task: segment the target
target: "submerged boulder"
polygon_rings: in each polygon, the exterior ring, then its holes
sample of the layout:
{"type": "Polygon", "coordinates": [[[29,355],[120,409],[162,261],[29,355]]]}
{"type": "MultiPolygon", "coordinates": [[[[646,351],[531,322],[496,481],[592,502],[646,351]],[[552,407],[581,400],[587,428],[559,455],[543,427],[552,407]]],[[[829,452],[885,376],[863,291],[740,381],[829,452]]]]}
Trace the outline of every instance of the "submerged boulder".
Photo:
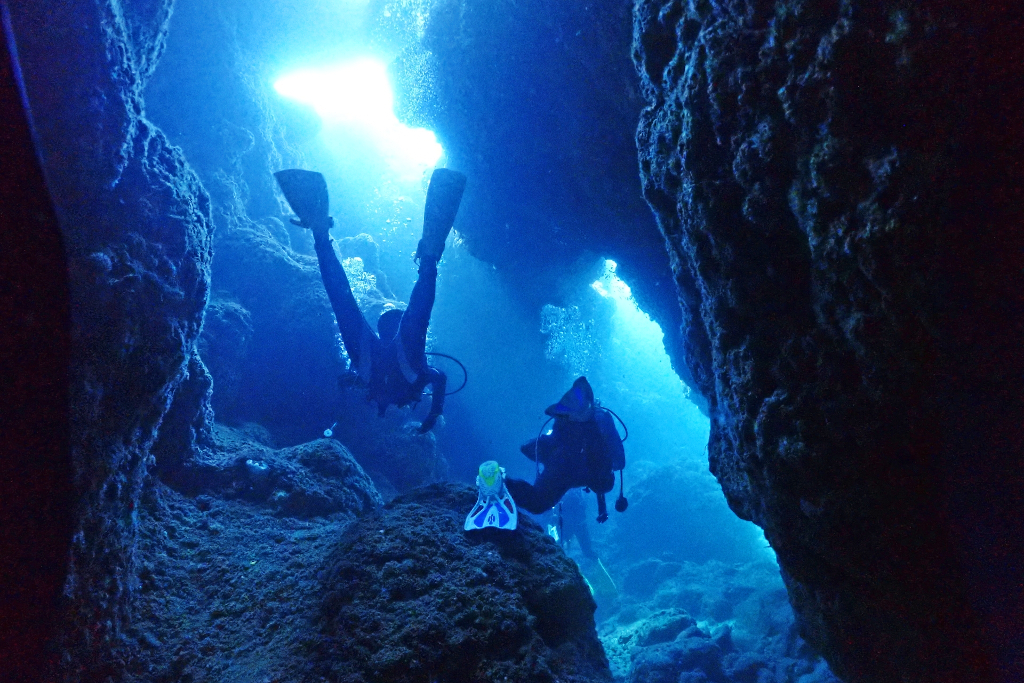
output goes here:
{"type": "Polygon", "coordinates": [[[793,681],[804,683],[838,683],[825,662],[799,637],[796,620],[774,562],[764,560],[746,564],[703,563],[664,563],[649,559],[635,566],[623,582],[625,590],[619,612],[601,623],[599,630],[615,677],[634,683],[668,683],[708,681],[715,683],[759,683],[793,681]],[[653,567],[663,574],[658,590],[652,597],[637,596],[633,583],[643,583],[642,575],[653,567]]]}
{"type": "Polygon", "coordinates": [[[596,606],[578,569],[536,523],[522,517],[517,532],[490,530],[468,533],[463,530],[463,518],[476,499],[472,489],[462,485],[436,483],[395,499],[377,513],[360,519],[346,531],[324,573],[318,669],[327,680],[351,683],[385,680],[394,682],[443,680],[449,683],[477,681],[566,682],[612,681],[608,663],[596,634],[593,615],[596,606]]]}
{"type": "Polygon", "coordinates": [[[336,440],[322,439],[277,450],[258,438],[261,427],[251,424],[239,430],[216,423],[211,432],[209,444],[197,449],[193,457],[177,469],[160,473],[162,479],[180,491],[190,494],[211,494],[230,499],[241,499],[268,508],[278,515],[304,519],[341,513],[358,515],[384,503],[373,482],[348,450],[336,440]]]}

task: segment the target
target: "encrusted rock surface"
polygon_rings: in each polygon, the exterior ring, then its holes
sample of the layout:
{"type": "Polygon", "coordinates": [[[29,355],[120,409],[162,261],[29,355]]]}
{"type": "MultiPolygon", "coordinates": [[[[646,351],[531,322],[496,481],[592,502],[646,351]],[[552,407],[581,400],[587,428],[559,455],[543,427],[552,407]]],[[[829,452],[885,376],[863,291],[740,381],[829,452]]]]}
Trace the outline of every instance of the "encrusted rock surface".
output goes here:
{"type": "Polygon", "coordinates": [[[637,130],[644,190],[667,239],[687,328],[685,357],[711,408],[710,462],[735,512],[761,525],[779,558],[804,636],[850,681],[988,680],[997,667],[1008,681],[1022,670],[1022,592],[1008,566],[1021,566],[1021,393],[1015,383],[1024,369],[1019,267],[1024,250],[1020,200],[1022,93],[1021,16],[1009,6],[954,2],[882,2],[639,1],[636,8],[634,53],[648,103],[637,130]]]}
{"type": "MultiPolygon", "coordinates": [[[[461,523],[476,494],[466,486],[443,484],[421,488],[383,507],[367,478],[334,472],[322,475],[350,493],[347,502],[327,514],[300,519],[271,500],[229,494],[226,488],[189,498],[155,481],[141,500],[137,599],[124,650],[125,680],[217,682],[274,681],[297,683],[301,681],[522,681],[611,682],[612,677],[594,626],[594,602],[576,567],[535,523],[525,521],[517,532],[465,534],[461,523]]],[[[259,444],[237,431],[218,437],[226,456],[232,448],[259,450],[259,444]]],[[[273,467],[302,459],[300,450],[288,449],[269,459],[273,467]]],[[[323,451],[327,439],[300,448],[323,451]]]]}
{"type": "Polygon", "coordinates": [[[250,423],[247,428],[235,429],[220,425],[214,425],[207,444],[197,449],[195,455],[179,468],[162,474],[162,478],[177,489],[192,495],[209,494],[231,499],[241,499],[266,506],[280,514],[302,519],[344,512],[357,515],[383,503],[373,482],[346,448],[334,439],[323,439],[278,450],[269,446],[266,430],[250,423]]]}
{"type": "Polygon", "coordinates": [[[447,681],[453,683],[477,681],[567,682],[611,681],[608,664],[593,625],[595,604],[578,569],[536,523],[522,517],[517,532],[490,530],[466,533],[462,528],[465,515],[476,499],[474,490],[462,485],[438,484],[420,488],[387,504],[379,513],[364,517],[348,529],[330,560],[323,579],[324,600],[320,620],[323,636],[317,647],[318,671],[330,681],[447,681]]]}
{"type": "Polygon", "coordinates": [[[189,498],[152,479],[140,503],[136,596],[132,606],[132,622],[125,635],[123,680],[141,683],[180,681],[219,683],[265,681],[309,681],[309,643],[314,632],[313,623],[321,597],[318,575],[342,532],[354,519],[381,504],[376,489],[354,461],[334,442],[323,440],[274,453],[240,431],[224,430],[214,435],[224,461],[239,464],[217,470],[208,463],[203,472],[210,492],[189,498]],[[258,458],[264,469],[257,482],[240,457],[258,458]]]}

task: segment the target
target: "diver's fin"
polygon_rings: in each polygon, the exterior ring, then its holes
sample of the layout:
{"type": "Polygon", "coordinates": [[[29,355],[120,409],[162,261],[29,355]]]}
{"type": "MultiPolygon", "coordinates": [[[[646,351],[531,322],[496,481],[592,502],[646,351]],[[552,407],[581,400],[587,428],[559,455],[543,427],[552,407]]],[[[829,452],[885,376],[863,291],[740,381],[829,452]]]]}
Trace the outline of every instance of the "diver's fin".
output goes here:
{"type": "Polygon", "coordinates": [[[446,238],[452,227],[460,205],[466,182],[466,175],[443,167],[433,171],[428,189],[424,212],[423,234],[417,248],[417,257],[423,259],[439,260],[443,252],[446,238]]]}
{"type": "Polygon", "coordinates": [[[480,465],[476,482],[478,494],[477,501],[466,518],[464,525],[466,531],[482,529],[486,527],[493,527],[506,530],[516,530],[518,522],[517,506],[505,486],[505,472],[496,461],[486,461],[480,465]]]}
{"type": "Polygon", "coordinates": [[[489,526],[514,531],[519,524],[519,512],[505,483],[505,470],[492,460],[488,460],[480,465],[480,469],[476,477],[476,503],[466,516],[465,530],[471,531],[489,526]]]}
{"type": "Polygon", "coordinates": [[[328,220],[329,203],[328,192],[324,176],[318,172],[296,169],[278,171],[274,175],[281,190],[295,214],[299,217],[305,227],[312,228],[323,224],[328,220]]]}
{"type": "Polygon", "coordinates": [[[477,502],[466,518],[464,526],[466,531],[482,529],[488,527],[493,527],[504,530],[516,530],[518,523],[518,515],[516,505],[508,492],[504,490],[504,495],[500,497],[489,496],[485,499],[478,498],[477,502]]]}
{"type": "Polygon", "coordinates": [[[617,586],[599,558],[595,558],[593,561],[585,562],[587,566],[587,573],[585,575],[581,566],[580,571],[591,590],[591,594],[596,598],[615,598],[618,594],[617,586]]]}

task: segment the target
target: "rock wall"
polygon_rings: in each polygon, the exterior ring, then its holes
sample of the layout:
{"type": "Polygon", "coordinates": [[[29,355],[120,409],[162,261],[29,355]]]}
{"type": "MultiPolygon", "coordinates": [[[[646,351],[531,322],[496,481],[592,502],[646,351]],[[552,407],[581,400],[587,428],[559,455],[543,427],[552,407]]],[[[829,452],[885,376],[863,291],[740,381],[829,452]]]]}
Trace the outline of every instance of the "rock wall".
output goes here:
{"type": "Polygon", "coordinates": [[[634,55],[647,101],[637,133],[644,193],[666,237],[687,329],[684,357],[711,406],[710,464],[736,513],[762,526],[779,559],[803,634],[847,681],[1018,680],[1022,669],[1022,596],[1009,566],[1021,566],[1021,396],[1014,383],[1024,369],[1019,267],[1024,239],[1020,203],[1022,92],[1021,17],[1008,6],[936,1],[922,3],[643,1],[636,3],[634,55]]]}
{"type": "Polygon", "coordinates": [[[64,595],[66,620],[60,639],[60,671],[49,675],[70,680],[118,679],[120,639],[135,586],[133,576],[136,509],[153,443],[177,389],[185,381],[202,320],[209,280],[211,224],[209,198],[182,155],[146,117],[140,93],[161,52],[170,9],[169,1],[125,6],[119,2],[71,2],[58,4],[18,3],[10,9],[45,170],[64,233],[72,295],[71,404],[71,451],[76,501],[75,531],[64,595]]]}

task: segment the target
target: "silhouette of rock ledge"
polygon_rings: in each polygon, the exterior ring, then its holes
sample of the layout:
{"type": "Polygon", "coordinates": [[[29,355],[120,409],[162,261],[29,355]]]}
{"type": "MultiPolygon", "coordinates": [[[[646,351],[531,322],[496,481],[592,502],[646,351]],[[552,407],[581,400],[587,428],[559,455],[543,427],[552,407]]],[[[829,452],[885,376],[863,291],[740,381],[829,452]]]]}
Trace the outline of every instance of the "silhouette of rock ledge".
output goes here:
{"type": "Polygon", "coordinates": [[[317,667],[328,680],[350,683],[383,680],[401,682],[442,680],[453,683],[484,680],[497,681],[577,683],[612,680],[605,654],[597,637],[593,617],[596,606],[576,566],[534,521],[522,518],[516,532],[491,531],[463,532],[463,518],[475,500],[475,491],[463,485],[443,483],[423,487],[392,501],[378,512],[360,519],[345,532],[323,576],[325,598],[320,619],[321,635],[317,667]]]}

